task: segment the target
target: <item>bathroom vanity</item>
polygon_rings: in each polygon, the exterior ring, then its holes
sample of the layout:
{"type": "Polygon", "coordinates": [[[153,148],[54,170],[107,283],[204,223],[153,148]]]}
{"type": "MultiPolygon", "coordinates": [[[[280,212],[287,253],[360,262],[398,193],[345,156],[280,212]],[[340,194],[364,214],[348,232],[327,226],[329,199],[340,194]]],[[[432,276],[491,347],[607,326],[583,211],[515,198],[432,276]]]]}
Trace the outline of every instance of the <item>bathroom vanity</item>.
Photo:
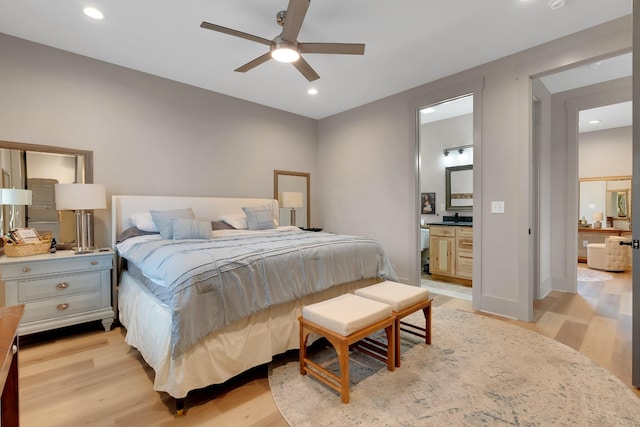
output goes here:
{"type": "Polygon", "coordinates": [[[430,224],[430,272],[433,279],[458,283],[471,286],[472,282],[473,264],[473,233],[472,222],[468,221],[442,221],[444,222],[430,224]]]}

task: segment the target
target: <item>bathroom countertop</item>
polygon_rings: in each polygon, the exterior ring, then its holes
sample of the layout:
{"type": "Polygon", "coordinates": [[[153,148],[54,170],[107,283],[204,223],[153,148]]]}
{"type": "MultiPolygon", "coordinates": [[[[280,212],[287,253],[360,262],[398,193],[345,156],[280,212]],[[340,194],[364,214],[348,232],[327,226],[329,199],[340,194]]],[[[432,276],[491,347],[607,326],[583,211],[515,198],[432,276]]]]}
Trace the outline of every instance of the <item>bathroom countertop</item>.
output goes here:
{"type": "Polygon", "coordinates": [[[431,226],[433,225],[444,226],[459,226],[472,227],[474,223],[470,222],[460,221],[459,222],[451,221],[444,221],[440,222],[436,222],[427,224],[431,226]]]}

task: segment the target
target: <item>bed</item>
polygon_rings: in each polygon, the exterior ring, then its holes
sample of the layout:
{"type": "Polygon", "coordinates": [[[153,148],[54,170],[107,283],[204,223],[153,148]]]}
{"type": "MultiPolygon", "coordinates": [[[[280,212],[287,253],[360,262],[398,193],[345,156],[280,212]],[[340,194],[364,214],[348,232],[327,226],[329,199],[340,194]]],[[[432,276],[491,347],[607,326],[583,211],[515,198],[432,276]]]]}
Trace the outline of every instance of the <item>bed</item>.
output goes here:
{"type": "Polygon", "coordinates": [[[134,196],[112,196],[112,242],[119,254],[118,291],[117,309],[120,322],[126,329],[126,342],[137,349],[155,372],[153,388],[176,398],[176,410],[181,414],[188,391],[223,382],[249,369],[270,362],[273,356],[298,347],[298,318],[303,306],[349,292],[385,279],[396,280],[395,273],[380,244],[369,238],[303,231],[297,227],[278,227],[278,200],[245,198],[134,196]],[[141,232],[151,212],[162,233],[168,217],[174,234],[170,236],[155,231],[141,232]],[[197,227],[206,227],[209,222],[213,229],[208,237],[198,236],[197,227]],[[174,218],[172,212],[182,212],[192,210],[193,218],[174,218]],[[217,230],[219,224],[237,227],[217,230]],[[133,236],[123,241],[123,234],[133,236]]]}

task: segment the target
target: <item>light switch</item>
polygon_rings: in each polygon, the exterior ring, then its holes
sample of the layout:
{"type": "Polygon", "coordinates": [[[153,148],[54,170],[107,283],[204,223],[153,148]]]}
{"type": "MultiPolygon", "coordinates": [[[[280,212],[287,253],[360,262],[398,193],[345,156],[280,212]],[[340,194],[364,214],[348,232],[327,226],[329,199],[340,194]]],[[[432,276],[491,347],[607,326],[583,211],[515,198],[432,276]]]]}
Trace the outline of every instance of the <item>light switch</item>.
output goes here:
{"type": "Polygon", "coordinates": [[[492,201],[491,204],[491,213],[498,213],[502,214],[505,212],[504,201],[492,201]]]}
{"type": "Polygon", "coordinates": [[[445,209],[445,204],[443,203],[444,204],[440,204],[440,211],[443,212],[447,209],[445,209]]]}

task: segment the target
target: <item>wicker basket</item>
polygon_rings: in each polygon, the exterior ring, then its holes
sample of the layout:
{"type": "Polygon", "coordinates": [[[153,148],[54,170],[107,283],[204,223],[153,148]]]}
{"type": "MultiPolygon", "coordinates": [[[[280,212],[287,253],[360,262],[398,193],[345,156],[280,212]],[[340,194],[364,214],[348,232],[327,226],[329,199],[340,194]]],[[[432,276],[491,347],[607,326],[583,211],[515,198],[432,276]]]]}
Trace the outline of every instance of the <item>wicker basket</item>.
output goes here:
{"type": "Polygon", "coordinates": [[[4,252],[6,256],[11,257],[19,257],[35,255],[42,254],[49,252],[51,245],[51,239],[46,239],[39,243],[17,244],[5,243],[4,248],[4,252]]]}

